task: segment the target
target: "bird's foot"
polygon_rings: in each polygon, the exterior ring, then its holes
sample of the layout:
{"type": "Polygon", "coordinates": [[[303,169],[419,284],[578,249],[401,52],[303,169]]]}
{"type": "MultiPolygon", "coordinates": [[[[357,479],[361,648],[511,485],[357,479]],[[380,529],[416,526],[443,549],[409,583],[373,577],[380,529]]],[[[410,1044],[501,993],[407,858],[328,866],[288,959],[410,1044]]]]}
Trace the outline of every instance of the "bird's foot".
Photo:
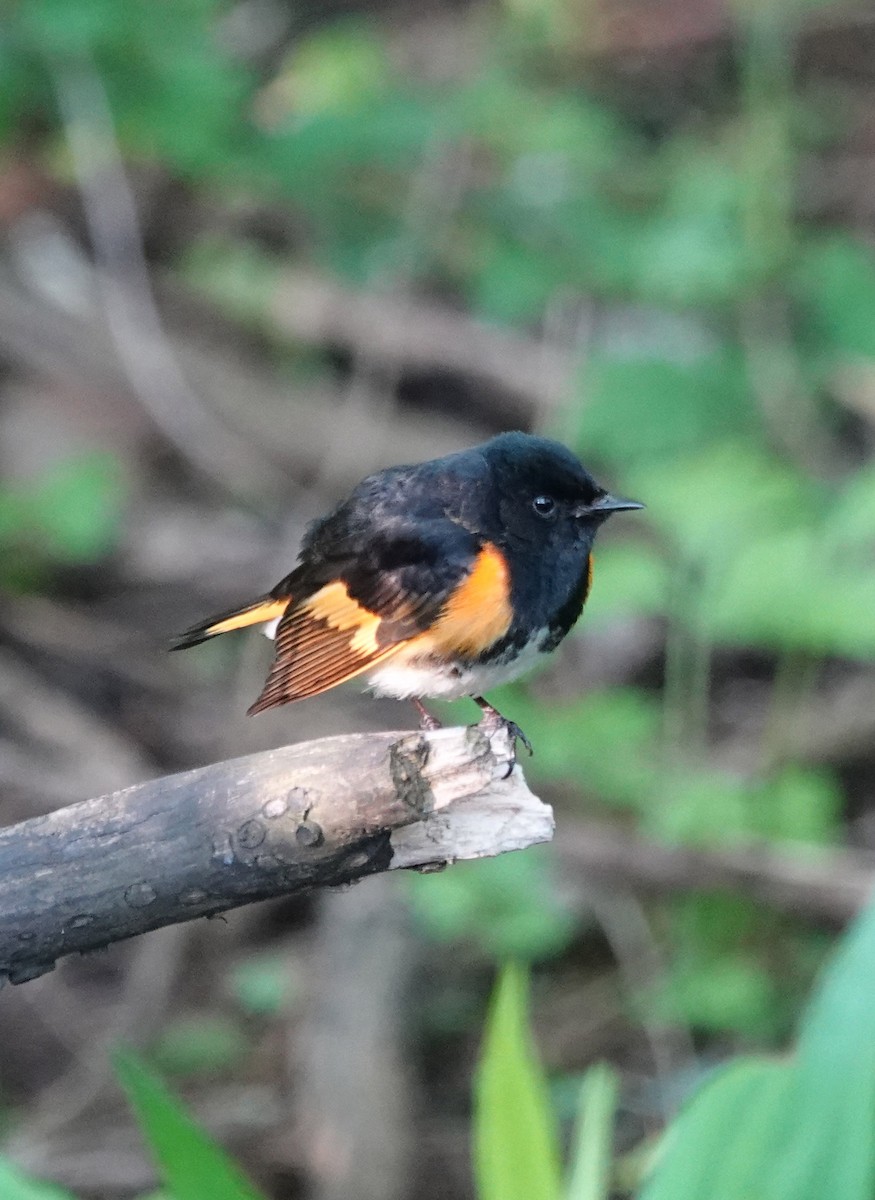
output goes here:
{"type": "Polygon", "coordinates": [[[534,753],[530,740],[519,726],[514,722],[506,718],[493,706],[482,697],[473,697],[483,713],[480,724],[488,734],[503,728],[510,737],[511,745],[511,753],[506,777],[510,775],[516,763],[516,743],[520,741],[531,757],[534,753]]]}
{"type": "Polygon", "coordinates": [[[420,722],[420,728],[427,731],[432,731],[443,728],[442,724],[438,719],[428,712],[420,700],[412,697],[411,702],[415,708],[419,716],[420,722]]]}

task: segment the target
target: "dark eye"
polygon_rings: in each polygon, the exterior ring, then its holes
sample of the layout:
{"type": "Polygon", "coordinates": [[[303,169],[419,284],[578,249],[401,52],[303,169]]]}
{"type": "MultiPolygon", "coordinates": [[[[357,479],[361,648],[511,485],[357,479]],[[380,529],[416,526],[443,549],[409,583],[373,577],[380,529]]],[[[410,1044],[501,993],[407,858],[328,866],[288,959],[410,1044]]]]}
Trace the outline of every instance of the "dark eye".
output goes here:
{"type": "Polygon", "coordinates": [[[552,497],[545,495],[539,495],[534,498],[532,503],[535,512],[540,516],[546,518],[550,516],[554,513],[556,506],[556,502],[552,497]]]}

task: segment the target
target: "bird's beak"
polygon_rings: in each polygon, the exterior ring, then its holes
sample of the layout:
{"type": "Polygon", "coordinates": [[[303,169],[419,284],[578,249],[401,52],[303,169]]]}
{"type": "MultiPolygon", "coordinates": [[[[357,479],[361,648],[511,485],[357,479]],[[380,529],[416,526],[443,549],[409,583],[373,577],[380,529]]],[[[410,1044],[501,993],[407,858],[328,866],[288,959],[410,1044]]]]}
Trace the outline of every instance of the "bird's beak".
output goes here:
{"type": "Polygon", "coordinates": [[[588,516],[599,516],[606,517],[616,512],[642,509],[646,506],[639,502],[616,497],[607,492],[588,505],[581,505],[574,514],[581,517],[588,516]]]}

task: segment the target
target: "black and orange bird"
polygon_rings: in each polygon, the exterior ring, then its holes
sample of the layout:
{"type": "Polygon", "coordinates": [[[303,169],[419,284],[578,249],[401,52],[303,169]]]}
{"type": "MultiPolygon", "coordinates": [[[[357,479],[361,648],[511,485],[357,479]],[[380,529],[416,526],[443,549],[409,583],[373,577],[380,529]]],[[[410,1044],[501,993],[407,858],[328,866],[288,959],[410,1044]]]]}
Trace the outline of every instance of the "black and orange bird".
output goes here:
{"type": "Polygon", "coordinates": [[[318,694],[360,675],[376,695],[411,699],[425,728],[438,725],[422,706],[422,698],[474,698],[489,725],[503,724],[528,746],[523,733],[483,699],[482,693],[525,672],[562,641],[580,615],[592,582],[592,545],[598,529],[612,513],[644,507],[637,502],[615,498],[597,484],[576,457],[559,442],[517,432],[502,434],[478,446],[427,462],[383,470],[365,478],[337,508],[307,529],[295,568],[266,595],[196,625],[177,638],[172,649],[181,649],[245,626],[260,625],[275,642],[275,657],[261,694],[249,710],[249,715],[318,694]]]}

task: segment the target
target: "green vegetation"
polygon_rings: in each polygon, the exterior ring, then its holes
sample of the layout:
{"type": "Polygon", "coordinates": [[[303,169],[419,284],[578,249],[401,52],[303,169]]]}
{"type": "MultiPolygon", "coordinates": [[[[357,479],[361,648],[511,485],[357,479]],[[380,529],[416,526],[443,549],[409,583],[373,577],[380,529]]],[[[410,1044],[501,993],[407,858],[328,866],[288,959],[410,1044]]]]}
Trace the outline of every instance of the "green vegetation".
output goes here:
{"type": "MultiPolygon", "coordinates": [[[[89,72],[105,91],[117,141],[131,164],[154,164],[230,209],[250,198],[286,206],[300,228],[299,257],[364,289],[420,288],[451,297],[481,320],[512,328],[539,326],[552,305],[576,313],[582,297],[601,305],[607,322],[587,340],[566,404],[549,425],[616,489],[645,500],[648,510],[601,546],[584,626],[594,632],[621,618],[649,618],[665,629],[664,685],[611,687],[547,704],[536,686],[518,685],[495,697],[538,747],[526,774],[575,810],[617,815],[655,839],[710,845],[772,839],[804,849],[840,841],[846,796],[836,770],[807,762],[787,732],[828,663],[875,659],[875,474],[855,439],[855,396],[871,392],[875,357],[875,262],[870,247],[843,229],[803,220],[793,202],[799,160],[841,136],[843,113],[797,81],[792,66],[801,15],[828,4],[787,0],[735,5],[734,77],[694,121],[644,116],[590,88],[566,3],[511,0],[470,18],[471,63],[452,80],[407,74],[376,22],[337,20],[298,39],[269,82],[235,55],[227,5],[211,0],[159,5],[152,0],[36,0],[13,7],[0,34],[0,138],[9,151],[36,140],[40,163],[62,180],[72,176],[58,89],[89,72]],[[754,655],[768,684],[768,711],[740,773],[717,769],[709,756],[716,656],[754,655]]],[[[806,1012],[794,1059],[742,1058],[727,1065],[697,1094],[665,1137],[640,1200],[708,1196],[714,1200],[864,1200],[875,1188],[870,1007],[873,915],[853,930],[806,1012]]],[[[653,1018],[772,1048],[790,1033],[823,955],[824,936],[742,899],[690,896],[653,905],[668,954],[666,979],[635,1002],[653,1018]]],[[[546,1085],[528,1039],[523,973],[504,973],[491,1011],[476,1098],[477,1183],[483,1200],[605,1200],[616,1079],[597,1067],[584,1078],[574,1164],[564,1191],[546,1085]]],[[[554,887],[549,854],[525,854],[409,881],[413,907],[426,933],[443,941],[469,941],[494,960],[544,961],[563,953],[581,929],[554,887]]],[[[87,455],[28,483],[0,485],[0,584],[23,591],[47,587],[54,571],[106,558],[115,546],[126,497],[116,461],[87,455]]],[[[195,236],[170,265],[179,278],[292,355],[268,317],[280,261],[260,243],[210,229],[195,236]]],[[[196,1160],[212,1163],[210,1196],[254,1196],[133,1059],[118,1067],[175,1200],[199,1197],[196,1160]]],[[[235,1027],[167,1031],[157,1056],[165,1070],[205,1074],[235,1062],[242,1038],[235,1027]]],[[[246,1011],[270,1014],[284,1003],[283,971],[268,960],[238,983],[246,1011]]],[[[54,1200],[62,1194],[0,1168],[0,1193],[21,1200],[54,1200]]]]}
{"type": "MultiPolygon", "coordinates": [[[[793,1056],[771,1059],[743,1055],[715,1072],[698,1090],[653,1149],[637,1200],[752,1200],[868,1200],[875,1188],[875,1131],[870,1120],[875,1100],[875,1020],[870,999],[875,973],[875,907],[870,907],[850,930],[824,974],[803,1016],[793,1056]]],[[[558,1147],[545,1080],[531,1046],[523,977],[517,968],[507,968],[498,982],[485,1035],[475,1104],[476,1169],[479,1200],[608,1200],[611,1189],[611,1128],[616,1097],[616,1079],[606,1067],[591,1067],[582,1086],[579,1124],[569,1185],[561,1187],[557,1167],[558,1147]]]]}

